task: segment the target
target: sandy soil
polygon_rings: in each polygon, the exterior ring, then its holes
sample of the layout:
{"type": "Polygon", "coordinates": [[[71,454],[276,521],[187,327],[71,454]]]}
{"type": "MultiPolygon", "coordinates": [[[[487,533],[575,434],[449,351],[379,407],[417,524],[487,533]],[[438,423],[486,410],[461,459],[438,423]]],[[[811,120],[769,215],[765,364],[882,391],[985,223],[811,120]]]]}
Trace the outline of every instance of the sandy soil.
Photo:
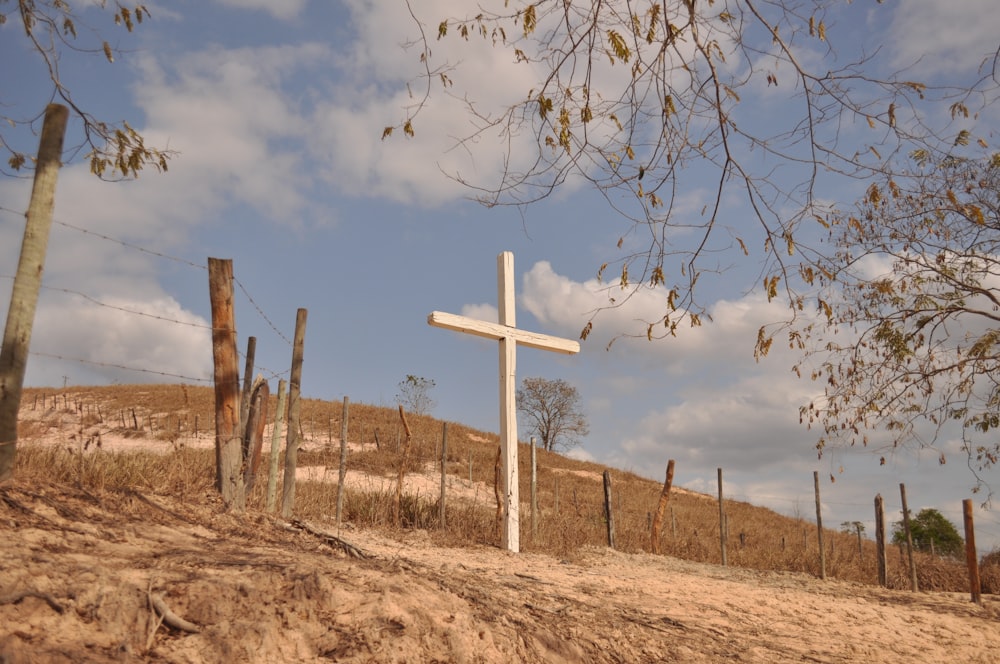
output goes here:
{"type": "Polygon", "coordinates": [[[444,549],[433,546],[426,532],[409,532],[399,541],[369,532],[345,530],[331,540],[333,524],[313,523],[298,527],[252,513],[239,517],[224,512],[215,494],[178,499],[130,492],[95,495],[64,485],[30,486],[16,482],[0,487],[0,662],[675,662],[996,662],[1000,648],[1000,600],[988,595],[982,608],[963,594],[897,592],[791,574],[762,573],[593,548],[568,561],[535,554],[514,555],[491,548],[444,549]],[[152,600],[159,600],[179,619],[162,622],[152,600]],[[352,544],[364,557],[351,557],[340,542],[352,544]]]}

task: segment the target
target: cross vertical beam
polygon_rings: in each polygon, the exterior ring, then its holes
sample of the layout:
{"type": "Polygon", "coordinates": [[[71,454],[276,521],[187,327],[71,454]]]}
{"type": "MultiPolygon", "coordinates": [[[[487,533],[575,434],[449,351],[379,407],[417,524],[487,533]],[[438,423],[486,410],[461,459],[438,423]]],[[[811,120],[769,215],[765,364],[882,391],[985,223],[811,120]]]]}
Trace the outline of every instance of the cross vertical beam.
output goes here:
{"type": "Polygon", "coordinates": [[[516,329],[513,257],[512,252],[503,252],[497,258],[498,284],[498,324],[436,311],[427,316],[430,325],[492,339],[499,340],[500,435],[502,450],[502,470],[504,486],[504,525],[502,535],[502,547],[512,552],[519,552],[519,518],[520,514],[518,468],[516,406],[516,348],[518,344],[529,347],[568,354],[579,353],[579,342],[516,329]]]}

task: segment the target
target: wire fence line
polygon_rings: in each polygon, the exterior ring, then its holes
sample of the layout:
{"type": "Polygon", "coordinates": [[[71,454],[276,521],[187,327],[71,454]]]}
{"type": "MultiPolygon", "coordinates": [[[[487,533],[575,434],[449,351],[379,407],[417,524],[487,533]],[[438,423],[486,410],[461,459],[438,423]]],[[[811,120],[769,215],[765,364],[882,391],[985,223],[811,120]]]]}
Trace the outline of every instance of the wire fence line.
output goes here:
{"type": "MultiPolygon", "coordinates": [[[[205,324],[171,317],[110,303],[76,289],[42,284],[42,290],[76,297],[95,306],[114,310],[129,315],[156,320],[166,324],[185,326],[213,331],[211,324],[205,324]]],[[[131,251],[138,252],[157,259],[169,261],[198,270],[207,271],[207,264],[197,263],[187,258],[172,255],[88,229],[61,219],[52,219],[55,225],[93,238],[99,241],[112,243],[131,251]]],[[[212,383],[209,379],[107,361],[99,361],[50,352],[30,351],[30,355],[91,366],[109,368],[203,383],[212,383]]],[[[240,280],[234,276],[233,281],[257,314],[277,337],[289,347],[293,345],[288,336],[282,332],[240,280]]],[[[274,380],[288,375],[289,369],[277,371],[258,365],[254,368],[274,380]]],[[[26,216],[26,211],[20,211],[0,205],[0,213],[20,220],[26,216]]],[[[0,274],[0,279],[13,281],[13,275],[0,274]]],[[[240,355],[245,361],[245,354],[240,350],[240,355]]]]}

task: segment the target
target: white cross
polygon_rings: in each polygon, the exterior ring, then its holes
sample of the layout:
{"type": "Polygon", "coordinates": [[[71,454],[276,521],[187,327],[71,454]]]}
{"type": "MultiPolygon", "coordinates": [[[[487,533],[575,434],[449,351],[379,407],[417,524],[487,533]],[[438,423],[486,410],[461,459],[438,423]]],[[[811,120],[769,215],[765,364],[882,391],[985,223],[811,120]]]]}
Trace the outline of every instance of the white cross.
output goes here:
{"type": "Polygon", "coordinates": [[[499,340],[500,390],[500,435],[502,447],[502,468],[505,492],[502,546],[513,553],[519,552],[519,495],[517,454],[516,391],[516,345],[570,354],[578,353],[581,347],[577,341],[515,329],[515,309],[513,253],[504,251],[498,257],[498,324],[452,314],[434,311],[427,317],[430,325],[483,337],[499,340]]]}

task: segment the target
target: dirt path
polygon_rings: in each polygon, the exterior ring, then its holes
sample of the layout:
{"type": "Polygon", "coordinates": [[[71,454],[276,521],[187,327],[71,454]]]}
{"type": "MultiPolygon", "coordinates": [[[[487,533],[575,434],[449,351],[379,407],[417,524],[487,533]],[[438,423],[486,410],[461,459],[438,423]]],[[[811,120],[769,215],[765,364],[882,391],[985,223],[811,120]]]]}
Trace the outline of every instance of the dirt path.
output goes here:
{"type": "Polygon", "coordinates": [[[989,595],[983,608],[969,603],[967,595],[895,592],[792,574],[761,573],[594,548],[569,561],[535,554],[512,555],[492,548],[443,549],[432,545],[426,533],[412,532],[399,542],[370,532],[344,531],[339,535],[369,556],[356,559],[304,530],[287,529],[256,513],[239,518],[223,513],[215,495],[195,496],[190,503],[135,493],[93,495],[65,486],[30,487],[17,483],[0,487],[0,662],[514,662],[889,662],[912,661],[994,662],[1000,649],[1000,601],[989,595]],[[149,601],[155,595],[199,631],[189,632],[159,624],[149,601]]]}

